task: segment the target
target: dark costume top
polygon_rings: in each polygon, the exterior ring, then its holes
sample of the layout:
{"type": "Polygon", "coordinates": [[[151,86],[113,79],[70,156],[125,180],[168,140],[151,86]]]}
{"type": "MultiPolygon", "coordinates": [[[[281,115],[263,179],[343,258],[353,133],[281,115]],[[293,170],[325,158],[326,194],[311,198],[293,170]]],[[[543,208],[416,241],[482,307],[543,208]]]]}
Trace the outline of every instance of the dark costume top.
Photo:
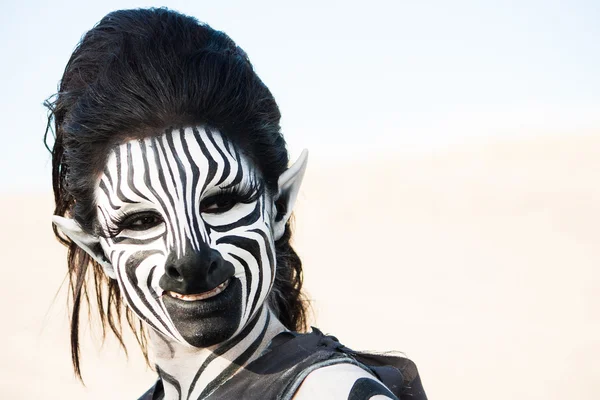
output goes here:
{"type": "MultiPolygon", "coordinates": [[[[385,355],[356,352],[342,345],[335,337],[325,335],[314,327],[312,333],[302,334],[291,332],[283,332],[276,336],[263,354],[220,386],[206,398],[212,400],[236,399],[285,400],[291,399],[306,376],[316,369],[335,364],[348,363],[356,365],[371,373],[378,379],[400,400],[427,400],[415,364],[407,358],[385,355]]],[[[378,394],[388,394],[378,385],[370,385],[367,379],[360,392],[360,399],[365,399],[378,394]]],[[[160,380],[138,400],[155,400],[162,399],[164,395],[162,383],[160,380]]]]}

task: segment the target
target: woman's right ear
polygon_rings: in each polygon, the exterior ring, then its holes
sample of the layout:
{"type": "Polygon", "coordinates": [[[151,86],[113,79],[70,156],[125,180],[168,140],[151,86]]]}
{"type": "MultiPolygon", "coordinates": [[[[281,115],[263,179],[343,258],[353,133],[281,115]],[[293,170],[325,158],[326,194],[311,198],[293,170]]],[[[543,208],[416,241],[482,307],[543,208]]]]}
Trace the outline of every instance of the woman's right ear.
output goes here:
{"type": "Polygon", "coordinates": [[[75,220],[55,215],[52,220],[56,227],[72,241],[78,245],[82,249],[91,257],[102,266],[107,276],[113,279],[116,279],[116,275],[113,266],[106,258],[101,248],[99,238],[96,236],[85,232],[75,220]]]}

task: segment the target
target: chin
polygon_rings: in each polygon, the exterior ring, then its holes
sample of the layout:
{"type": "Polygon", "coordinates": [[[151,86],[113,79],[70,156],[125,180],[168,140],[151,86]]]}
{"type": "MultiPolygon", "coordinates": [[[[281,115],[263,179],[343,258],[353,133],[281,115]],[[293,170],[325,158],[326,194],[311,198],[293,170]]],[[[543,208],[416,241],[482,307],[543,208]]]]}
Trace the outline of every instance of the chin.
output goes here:
{"type": "Polygon", "coordinates": [[[189,345],[200,348],[209,347],[223,342],[231,338],[238,328],[240,324],[242,312],[242,294],[241,283],[239,279],[232,277],[231,281],[225,290],[217,295],[208,299],[193,301],[186,301],[163,295],[164,304],[176,328],[183,338],[189,345]]]}
{"type": "Polygon", "coordinates": [[[225,318],[217,318],[207,321],[202,321],[202,327],[191,327],[188,329],[180,329],[180,332],[186,342],[193,347],[202,348],[213,346],[226,341],[231,338],[237,329],[239,322],[233,323],[225,318]]]}

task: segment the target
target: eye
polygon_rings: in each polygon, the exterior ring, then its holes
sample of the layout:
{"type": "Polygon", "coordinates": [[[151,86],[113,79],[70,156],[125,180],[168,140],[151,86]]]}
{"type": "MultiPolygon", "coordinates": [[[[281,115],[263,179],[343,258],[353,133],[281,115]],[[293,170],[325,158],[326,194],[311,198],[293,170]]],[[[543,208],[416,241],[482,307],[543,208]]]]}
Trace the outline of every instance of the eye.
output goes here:
{"type": "Polygon", "coordinates": [[[150,229],[159,225],[164,222],[162,218],[159,214],[152,212],[142,212],[131,215],[126,218],[119,224],[119,228],[122,230],[144,231],[150,229]]]}
{"type": "Polygon", "coordinates": [[[201,202],[200,209],[201,213],[215,214],[219,214],[224,213],[230,210],[237,204],[240,202],[239,197],[233,194],[222,193],[218,195],[212,196],[208,198],[201,202]]]}

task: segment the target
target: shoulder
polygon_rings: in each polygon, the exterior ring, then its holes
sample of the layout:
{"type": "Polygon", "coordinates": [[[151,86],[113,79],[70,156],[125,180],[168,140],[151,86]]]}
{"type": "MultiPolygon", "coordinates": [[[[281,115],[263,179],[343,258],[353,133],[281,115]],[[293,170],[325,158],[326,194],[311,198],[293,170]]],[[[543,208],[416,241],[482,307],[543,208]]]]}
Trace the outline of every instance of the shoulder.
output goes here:
{"type": "Polygon", "coordinates": [[[357,365],[349,363],[342,363],[320,368],[310,373],[305,379],[294,395],[293,400],[310,400],[321,399],[344,400],[389,399],[397,399],[384,385],[371,374],[357,365]]]}

